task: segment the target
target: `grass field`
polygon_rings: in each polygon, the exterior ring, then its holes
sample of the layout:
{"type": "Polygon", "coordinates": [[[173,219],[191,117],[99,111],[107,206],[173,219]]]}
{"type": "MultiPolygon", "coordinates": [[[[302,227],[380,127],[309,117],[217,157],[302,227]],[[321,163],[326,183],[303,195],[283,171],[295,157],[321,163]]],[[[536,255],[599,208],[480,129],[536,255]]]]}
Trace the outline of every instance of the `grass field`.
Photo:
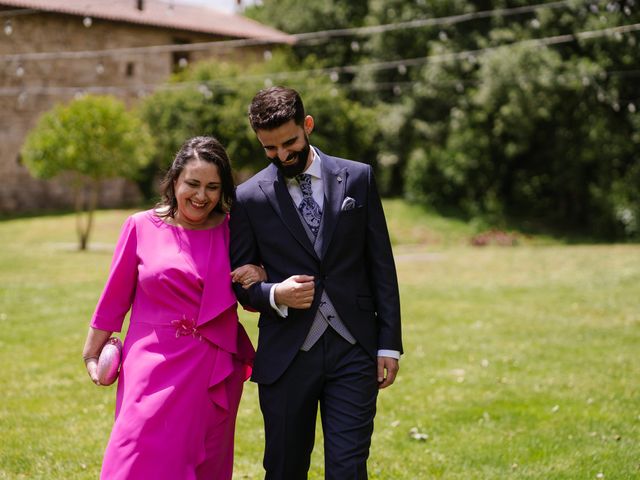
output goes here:
{"type": "MultiPolygon", "coordinates": [[[[397,384],[381,393],[369,467],[371,479],[640,479],[640,245],[565,245],[546,238],[526,238],[516,247],[470,247],[468,241],[474,229],[463,222],[445,219],[395,200],[386,203],[401,285],[405,351],[397,384]]],[[[74,216],[64,215],[0,221],[0,399],[0,479],[96,479],[113,417],[114,388],[97,388],[90,383],[80,357],[88,322],[107,274],[112,248],[127,211],[105,211],[98,214],[89,252],[75,251],[74,216]]],[[[261,478],[262,428],[255,384],[247,384],[238,419],[235,478],[261,478]]],[[[309,478],[322,479],[321,434],[309,478]]],[[[255,315],[243,314],[242,320],[255,340],[257,333],[255,315]]]]}

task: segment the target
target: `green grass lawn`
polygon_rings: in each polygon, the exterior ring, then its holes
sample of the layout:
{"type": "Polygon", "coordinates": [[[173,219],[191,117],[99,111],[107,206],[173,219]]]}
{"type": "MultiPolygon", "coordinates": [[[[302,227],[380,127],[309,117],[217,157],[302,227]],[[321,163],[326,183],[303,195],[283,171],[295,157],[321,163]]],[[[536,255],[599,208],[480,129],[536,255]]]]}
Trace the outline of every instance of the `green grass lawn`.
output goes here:
{"type": "MultiPolygon", "coordinates": [[[[640,479],[640,245],[566,245],[540,238],[528,238],[516,247],[469,247],[474,228],[461,221],[446,219],[396,200],[385,204],[393,240],[401,286],[405,349],[397,384],[381,393],[369,467],[371,479],[640,479]]],[[[0,221],[0,405],[0,479],[96,479],[112,421],[115,388],[96,388],[88,379],[80,356],[89,319],[107,275],[111,252],[126,211],[99,211],[89,252],[75,251],[74,216],[64,215],[0,221]]],[[[263,434],[255,384],[247,383],[238,419],[235,478],[260,479],[263,434]]],[[[323,479],[320,431],[309,478],[323,479]]],[[[243,313],[242,320],[255,340],[257,333],[256,316],[243,313]]]]}

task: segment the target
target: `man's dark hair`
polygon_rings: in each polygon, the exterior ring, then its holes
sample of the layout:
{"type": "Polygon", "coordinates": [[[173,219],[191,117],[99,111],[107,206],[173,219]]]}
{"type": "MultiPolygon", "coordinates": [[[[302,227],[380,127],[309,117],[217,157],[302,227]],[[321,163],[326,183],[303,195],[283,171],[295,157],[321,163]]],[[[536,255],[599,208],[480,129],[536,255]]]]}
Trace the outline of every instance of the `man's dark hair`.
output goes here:
{"type": "Polygon", "coordinates": [[[305,117],[305,113],[303,103],[299,94],[294,90],[286,87],[278,86],[274,86],[260,91],[256,94],[251,103],[249,109],[249,118],[251,126],[254,131],[263,130],[271,130],[277,128],[293,119],[297,125],[303,126],[305,117]]]}

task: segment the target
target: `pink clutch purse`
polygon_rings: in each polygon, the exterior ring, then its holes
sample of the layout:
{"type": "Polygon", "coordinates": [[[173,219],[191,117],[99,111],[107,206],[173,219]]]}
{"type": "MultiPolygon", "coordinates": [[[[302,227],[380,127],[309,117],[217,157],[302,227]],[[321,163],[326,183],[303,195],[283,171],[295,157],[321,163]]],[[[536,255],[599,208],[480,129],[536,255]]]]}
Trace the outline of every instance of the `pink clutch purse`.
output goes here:
{"type": "Polygon", "coordinates": [[[97,371],[99,381],[101,385],[110,385],[114,383],[118,376],[120,367],[122,351],[122,343],[118,337],[111,337],[103,347],[98,360],[97,371]]]}

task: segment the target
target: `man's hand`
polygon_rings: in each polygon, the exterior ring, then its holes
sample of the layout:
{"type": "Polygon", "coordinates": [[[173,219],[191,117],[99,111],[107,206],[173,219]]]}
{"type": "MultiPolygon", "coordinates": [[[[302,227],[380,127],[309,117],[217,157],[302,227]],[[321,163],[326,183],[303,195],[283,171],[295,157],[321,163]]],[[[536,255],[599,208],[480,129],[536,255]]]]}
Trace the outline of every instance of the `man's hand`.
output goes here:
{"type": "Polygon", "coordinates": [[[379,385],[379,390],[387,387],[394,383],[397,373],[399,369],[399,362],[396,358],[377,356],[377,378],[379,385]]]}
{"type": "Polygon", "coordinates": [[[284,305],[291,308],[302,309],[309,309],[313,301],[315,289],[314,280],[314,276],[304,275],[293,275],[277,285],[274,294],[276,305],[284,305]]]}

